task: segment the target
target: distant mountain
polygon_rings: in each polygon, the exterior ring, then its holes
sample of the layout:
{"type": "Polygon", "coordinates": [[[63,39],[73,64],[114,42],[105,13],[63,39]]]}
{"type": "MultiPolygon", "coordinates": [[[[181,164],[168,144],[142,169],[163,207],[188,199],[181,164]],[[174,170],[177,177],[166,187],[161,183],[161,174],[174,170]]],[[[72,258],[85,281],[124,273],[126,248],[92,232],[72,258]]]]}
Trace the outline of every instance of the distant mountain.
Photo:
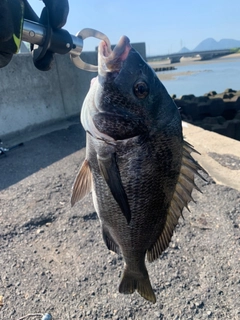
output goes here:
{"type": "Polygon", "coordinates": [[[222,39],[217,43],[219,43],[219,47],[222,47],[224,49],[235,48],[240,47],[240,42],[239,40],[229,39],[222,39]]]}
{"type": "Polygon", "coordinates": [[[191,51],[187,48],[185,47],[184,47],[178,52],[181,53],[186,53],[191,51]]]}
{"type": "Polygon", "coordinates": [[[193,51],[203,51],[212,50],[229,49],[239,47],[240,47],[240,42],[239,40],[229,39],[221,39],[221,40],[217,42],[215,39],[211,38],[207,38],[201,42],[200,43],[197,47],[192,50],[193,51]]]}

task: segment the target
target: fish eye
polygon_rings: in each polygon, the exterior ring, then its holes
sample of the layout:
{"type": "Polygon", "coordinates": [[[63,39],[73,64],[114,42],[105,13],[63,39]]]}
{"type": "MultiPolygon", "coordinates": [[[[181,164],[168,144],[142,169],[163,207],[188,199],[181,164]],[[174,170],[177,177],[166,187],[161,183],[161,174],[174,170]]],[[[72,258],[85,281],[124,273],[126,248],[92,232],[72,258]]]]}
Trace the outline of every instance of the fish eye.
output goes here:
{"type": "Polygon", "coordinates": [[[143,81],[138,81],[140,82],[137,82],[134,86],[133,90],[136,97],[140,99],[144,99],[149,93],[149,88],[147,84],[143,81]]]}

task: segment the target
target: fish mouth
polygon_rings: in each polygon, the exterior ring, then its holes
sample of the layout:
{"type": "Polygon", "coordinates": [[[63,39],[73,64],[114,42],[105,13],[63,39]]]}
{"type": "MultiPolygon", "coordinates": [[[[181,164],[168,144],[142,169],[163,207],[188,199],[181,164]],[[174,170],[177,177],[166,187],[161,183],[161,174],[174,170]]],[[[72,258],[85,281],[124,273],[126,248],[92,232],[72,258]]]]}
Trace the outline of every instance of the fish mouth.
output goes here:
{"type": "Polygon", "coordinates": [[[122,36],[117,44],[112,51],[111,46],[111,45],[109,41],[101,41],[101,42],[98,49],[98,65],[99,69],[98,71],[100,75],[104,75],[108,72],[117,72],[121,69],[122,65],[122,62],[127,59],[129,52],[130,51],[132,47],[131,47],[129,38],[126,36],[122,36]]]}

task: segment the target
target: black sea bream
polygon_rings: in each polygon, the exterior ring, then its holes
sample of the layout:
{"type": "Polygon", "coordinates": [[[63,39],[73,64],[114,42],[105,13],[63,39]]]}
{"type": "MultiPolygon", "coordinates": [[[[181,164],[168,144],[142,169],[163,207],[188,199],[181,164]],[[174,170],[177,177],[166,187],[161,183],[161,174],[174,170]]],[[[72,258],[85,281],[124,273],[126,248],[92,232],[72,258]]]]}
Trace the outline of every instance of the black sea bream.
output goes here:
{"type": "Polygon", "coordinates": [[[123,36],[113,51],[107,43],[103,41],[99,44],[98,63],[98,77],[93,80],[89,91],[84,101],[81,113],[81,121],[86,133],[86,158],[75,181],[71,200],[72,205],[92,191],[94,206],[100,220],[104,242],[109,250],[122,254],[125,262],[125,267],[119,288],[120,293],[130,294],[137,290],[141,296],[152,302],[157,302],[151,285],[145,263],[145,255],[150,263],[158,258],[168,246],[183,209],[192,200],[191,195],[193,188],[197,188],[194,182],[194,174],[202,168],[193,160],[190,154],[193,150],[191,146],[183,140],[181,118],[178,109],[153,70],[131,46],[128,38],[123,36]]]}

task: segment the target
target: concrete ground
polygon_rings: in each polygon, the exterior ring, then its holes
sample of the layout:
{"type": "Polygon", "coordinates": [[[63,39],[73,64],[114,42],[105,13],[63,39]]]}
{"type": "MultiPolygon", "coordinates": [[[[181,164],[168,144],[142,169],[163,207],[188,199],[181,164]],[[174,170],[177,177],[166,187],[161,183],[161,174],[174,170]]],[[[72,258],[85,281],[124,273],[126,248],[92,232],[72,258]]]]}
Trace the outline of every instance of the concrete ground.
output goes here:
{"type": "MultiPolygon", "coordinates": [[[[185,140],[191,144],[200,154],[195,153],[193,156],[216,182],[217,183],[233,188],[240,191],[240,142],[216,133],[208,131],[196,126],[183,122],[183,132],[185,140]]],[[[19,143],[28,141],[45,135],[46,134],[68,128],[79,123],[79,117],[75,116],[64,121],[57,122],[48,126],[42,127],[38,127],[36,131],[28,132],[22,134],[14,137],[10,135],[10,139],[5,140],[3,136],[4,146],[8,147],[19,143]]]]}
{"type": "MultiPolygon", "coordinates": [[[[240,160],[238,142],[184,123],[184,133],[187,141],[194,145],[203,155],[197,159],[217,183],[210,179],[205,182],[197,178],[196,183],[203,193],[194,191],[193,196],[195,203],[191,202],[189,206],[190,212],[184,210],[183,215],[184,219],[180,218],[169,247],[158,260],[147,266],[153,288],[157,298],[157,304],[147,303],[139,294],[123,295],[117,292],[124,266],[122,257],[108,251],[102,239],[100,224],[94,209],[91,194],[71,208],[70,203],[71,188],[79,168],[85,157],[85,133],[77,118],[68,123],[59,124],[46,131],[15,138],[17,142],[24,142],[23,146],[12,150],[0,158],[1,177],[0,182],[0,271],[0,320],[19,320],[29,314],[41,314],[30,319],[39,320],[42,314],[51,313],[54,320],[76,319],[93,320],[109,319],[118,320],[145,319],[158,320],[180,319],[197,320],[231,320],[240,319],[240,302],[239,297],[240,287],[240,257],[239,253],[240,237],[240,192],[220,183],[233,186],[239,189],[238,180],[240,160]]],[[[5,145],[13,143],[1,137],[5,145]]]]}
{"type": "Polygon", "coordinates": [[[194,146],[194,148],[201,154],[194,154],[194,157],[209,174],[218,184],[222,184],[240,191],[240,142],[230,138],[203,129],[189,124],[183,121],[183,133],[186,140],[187,141],[194,146]]]}

